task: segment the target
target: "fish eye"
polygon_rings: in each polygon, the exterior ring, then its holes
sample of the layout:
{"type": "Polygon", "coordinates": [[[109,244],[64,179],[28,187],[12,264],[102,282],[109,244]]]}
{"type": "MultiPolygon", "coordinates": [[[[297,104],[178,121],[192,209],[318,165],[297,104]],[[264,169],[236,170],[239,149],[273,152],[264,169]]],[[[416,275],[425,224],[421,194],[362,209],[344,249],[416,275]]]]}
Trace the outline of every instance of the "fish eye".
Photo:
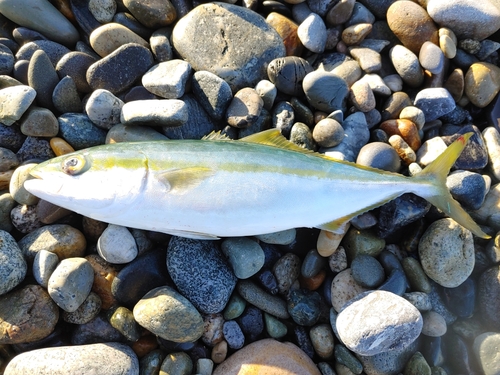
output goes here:
{"type": "Polygon", "coordinates": [[[67,158],[62,162],[62,169],[66,174],[73,175],[77,175],[85,171],[87,169],[85,168],[87,163],[85,157],[82,155],[75,155],[67,158]]]}

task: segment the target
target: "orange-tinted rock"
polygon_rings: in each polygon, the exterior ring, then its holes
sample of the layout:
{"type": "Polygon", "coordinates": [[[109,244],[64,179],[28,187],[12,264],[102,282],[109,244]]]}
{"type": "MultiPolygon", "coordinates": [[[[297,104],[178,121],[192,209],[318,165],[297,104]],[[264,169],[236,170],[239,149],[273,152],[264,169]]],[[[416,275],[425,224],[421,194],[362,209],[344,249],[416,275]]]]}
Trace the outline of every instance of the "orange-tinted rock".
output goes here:
{"type": "Polygon", "coordinates": [[[143,336],[138,340],[131,345],[131,347],[138,357],[141,358],[150,352],[158,347],[158,342],[155,335],[150,334],[146,334],[148,335],[143,336]]]}
{"type": "Polygon", "coordinates": [[[380,125],[380,129],[384,130],[389,136],[396,135],[401,136],[410,147],[415,151],[420,148],[421,142],[417,127],[412,121],[405,119],[398,119],[394,120],[389,120],[385,121],[380,125]]]}
{"type": "Polygon", "coordinates": [[[308,278],[306,278],[301,275],[299,278],[299,280],[301,287],[305,288],[312,291],[318,289],[322,284],[326,276],[326,274],[325,270],[321,270],[318,274],[312,277],[308,278]]]}
{"type": "Polygon", "coordinates": [[[92,289],[101,298],[102,304],[101,309],[107,310],[115,304],[118,304],[111,292],[111,286],[113,281],[117,274],[117,270],[103,259],[96,254],[91,254],[86,257],[87,260],[91,265],[94,271],[94,281],[92,289]]]}
{"type": "Polygon", "coordinates": [[[424,42],[429,41],[439,46],[438,29],[425,9],[413,1],[402,0],[394,2],[389,8],[387,12],[387,22],[389,27],[402,43],[406,47],[418,55],[420,48],[424,42]]]}
{"type": "Polygon", "coordinates": [[[275,12],[271,12],[266,18],[266,22],[276,30],[283,40],[285,46],[286,52],[286,56],[301,56],[303,50],[303,46],[301,42],[298,37],[297,33],[298,25],[294,22],[288,18],[280,14],[275,12]]]}
{"type": "Polygon", "coordinates": [[[304,375],[320,375],[320,372],[312,360],[299,348],[291,343],[282,343],[273,339],[263,339],[250,344],[235,353],[218,366],[213,373],[213,375],[295,375],[299,374],[304,375]]]}
{"type": "Polygon", "coordinates": [[[56,156],[64,155],[75,151],[72,146],[67,143],[64,139],[57,137],[55,137],[50,140],[50,146],[56,156]]]}

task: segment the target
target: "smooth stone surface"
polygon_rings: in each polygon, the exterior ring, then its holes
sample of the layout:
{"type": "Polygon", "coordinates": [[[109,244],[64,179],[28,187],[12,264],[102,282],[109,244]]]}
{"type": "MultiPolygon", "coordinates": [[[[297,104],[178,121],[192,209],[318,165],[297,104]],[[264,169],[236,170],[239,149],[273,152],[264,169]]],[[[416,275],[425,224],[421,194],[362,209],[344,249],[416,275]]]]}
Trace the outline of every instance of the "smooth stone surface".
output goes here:
{"type": "Polygon", "coordinates": [[[232,4],[216,3],[211,3],[199,6],[177,22],[172,32],[172,39],[174,47],[182,58],[191,64],[195,71],[206,70],[211,72],[228,82],[234,92],[244,87],[253,87],[259,81],[266,78],[267,64],[273,59],[285,56],[286,51],[282,39],[276,31],[266,23],[264,18],[249,10],[232,4]],[[245,40],[245,48],[240,48],[241,40],[245,40]],[[192,35],[200,36],[193,40],[192,35]]]}
{"type": "Polygon", "coordinates": [[[479,209],[483,204],[486,193],[486,183],[482,175],[473,172],[456,170],[447,177],[446,184],[453,197],[459,201],[464,207],[473,210],[479,209]]]}
{"type": "Polygon", "coordinates": [[[96,318],[100,311],[102,306],[102,302],[99,296],[95,293],[91,292],[87,297],[84,302],[80,305],[78,309],[73,312],[64,311],[62,315],[64,321],[69,323],[76,324],[85,324],[96,318]]]}
{"type": "Polygon", "coordinates": [[[130,232],[126,227],[110,224],[109,225],[100,236],[97,245],[97,250],[99,255],[104,259],[110,263],[119,264],[129,263],[138,256],[138,248],[134,238],[130,232]]]}
{"type": "Polygon", "coordinates": [[[29,285],[0,297],[0,344],[14,344],[34,342],[43,339],[53,332],[59,318],[59,309],[44,289],[40,286],[36,285],[29,285]]]}
{"type": "Polygon", "coordinates": [[[364,288],[355,281],[352,275],[352,270],[349,268],[338,273],[334,278],[331,285],[331,293],[332,305],[336,312],[340,312],[343,307],[351,300],[367,290],[364,288]]]}
{"type": "Polygon", "coordinates": [[[456,105],[450,93],[445,88],[430,88],[419,91],[414,100],[414,105],[423,111],[427,122],[438,119],[440,117],[452,111],[456,105]]]}
{"type": "Polygon", "coordinates": [[[168,245],[167,258],[167,267],[171,277],[180,292],[189,299],[197,309],[204,313],[217,313],[223,310],[236,284],[236,278],[234,274],[220,252],[212,241],[205,241],[195,240],[178,237],[173,237],[168,245]]]}
{"type": "Polygon", "coordinates": [[[121,24],[112,22],[113,23],[107,23],[93,30],[89,37],[89,41],[92,48],[99,56],[104,57],[108,55],[123,45],[130,43],[137,43],[149,49],[149,43],[131,30],[121,24]]]}
{"type": "Polygon", "coordinates": [[[361,148],[355,163],[362,165],[394,172],[399,172],[401,165],[401,161],[398,154],[393,147],[382,142],[371,142],[361,148]]]}
{"type": "Polygon", "coordinates": [[[240,327],[236,321],[226,321],[223,326],[223,331],[224,337],[227,343],[228,343],[228,347],[234,350],[237,350],[242,348],[245,342],[245,337],[240,327]]]}
{"type": "Polygon", "coordinates": [[[238,351],[223,362],[214,370],[213,375],[247,375],[259,373],[271,373],[274,375],[293,375],[297,374],[320,375],[321,373],[313,362],[303,351],[293,344],[289,343],[281,343],[273,339],[263,339],[248,345],[238,351]]]}
{"type": "Polygon", "coordinates": [[[154,66],[144,74],[141,80],[144,87],[150,92],[160,97],[168,99],[177,99],[183,96],[186,89],[186,85],[191,75],[191,66],[188,62],[176,59],[172,60],[166,61],[154,66]]]}
{"type": "Polygon", "coordinates": [[[191,83],[193,92],[196,98],[205,111],[213,118],[220,121],[223,117],[232,99],[232,95],[231,88],[227,82],[213,73],[206,71],[198,71],[193,74],[191,83]]]}
{"type": "Polygon", "coordinates": [[[298,25],[291,19],[279,13],[275,12],[270,12],[265,21],[270,25],[276,30],[283,40],[285,46],[286,52],[286,56],[300,56],[303,51],[303,46],[298,37],[297,33],[298,25]]]}
{"type": "Polygon", "coordinates": [[[358,296],[345,307],[339,314],[336,321],[336,328],[343,343],[351,350],[358,354],[370,356],[393,350],[402,350],[416,340],[422,329],[422,317],[417,309],[406,300],[391,293],[382,291],[369,291],[358,296]]]}
{"type": "Polygon", "coordinates": [[[247,280],[240,280],[237,285],[237,291],[246,301],[259,308],[263,311],[280,319],[288,319],[290,316],[287,310],[287,305],[285,301],[280,298],[267,293],[260,288],[251,281],[247,280]]]}
{"type": "Polygon", "coordinates": [[[24,164],[15,169],[10,181],[9,188],[10,193],[16,202],[20,204],[31,205],[38,204],[39,198],[28,192],[24,187],[24,181],[34,178],[28,173],[38,164],[31,163],[27,163],[29,164],[24,164]]]}
{"type": "Polygon", "coordinates": [[[59,263],[49,279],[47,290],[49,294],[59,307],[68,312],[74,312],[82,304],[89,294],[92,287],[94,275],[93,269],[89,262],[83,258],[69,258],[63,260],[59,263]]]}
{"type": "Polygon", "coordinates": [[[225,117],[228,124],[231,126],[238,128],[247,128],[256,122],[260,115],[264,103],[261,97],[254,89],[246,87],[238,91],[234,96],[227,109],[225,117]]]}
{"type": "Polygon", "coordinates": [[[429,0],[427,4],[427,10],[431,18],[439,25],[450,28],[461,39],[470,38],[478,40],[485,39],[500,28],[500,9],[493,3],[489,1],[481,2],[476,2],[472,0],[429,0]]]}
{"type": "Polygon", "coordinates": [[[132,311],[124,307],[121,306],[108,312],[109,321],[111,325],[117,330],[129,341],[133,342],[137,342],[141,336],[141,328],[135,320],[132,311]]]}
{"type": "Polygon", "coordinates": [[[397,72],[401,77],[404,82],[411,87],[419,87],[423,83],[424,75],[417,56],[413,52],[407,48],[401,45],[395,45],[389,52],[389,56],[397,72]]]}
{"type": "Polygon", "coordinates": [[[24,259],[21,251],[14,238],[7,232],[3,230],[0,230],[0,296],[8,292],[17,286],[25,277],[27,270],[27,265],[24,259]]]}
{"type": "Polygon", "coordinates": [[[446,218],[433,222],[423,235],[419,244],[419,253],[423,269],[428,276],[442,286],[451,288],[456,287],[464,282],[472,272],[475,263],[473,242],[472,235],[468,230],[462,227],[450,218],[446,218]]]}
{"type": "Polygon", "coordinates": [[[312,135],[314,140],[319,146],[324,147],[332,147],[336,146],[341,143],[344,137],[344,130],[339,122],[333,119],[329,118],[321,119],[315,126],[312,135]]]}
{"type": "Polygon", "coordinates": [[[25,113],[22,119],[20,128],[22,133],[28,136],[39,137],[54,137],[58,135],[59,127],[57,119],[51,111],[45,108],[31,106],[25,113]]]}
{"type": "Polygon", "coordinates": [[[447,331],[447,327],[445,319],[438,313],[434,311],[429,311],[423,315],[423,323],[422,334],[427,336],[434,337],[439,337],[444,335],[447,331]]]}
{"type": "Polygon", "coordinates": [[[315,13],[311,13],[303,22],[301,22],[298,28],[297,33],[298,36],[305,48],[314,53],[322,53],[325,48],[327,36],[326,27],[323,20],[319,15],[315,13]]]}
{"type": "Polygon", "coordinates": [[[283,245],[287,245],[291,243],[295,240],[296,236],[296,228],[281,231],[269,233],[255,236],[259,240],[267,244],[283,245]]]}
{"type": "Polygon", "coordinates": [[[431,369],[429,365],[424,357],[420,352],[416,352],[410,359],[406,365],[403,372],[404,375],[431,375],[431,369]]]}
{"type": "Polygon", "coordinates": [[[351,270],[353,279],[360,285],[365,288],[375,288],[379,286],[384,280],[385,276],[383,268],[379,262],[375,258],[368,255],[360,254],[351,262],[351,270]]]}
{"type": "Polygon", "coordinates": [[[40,106],[51,109],[53,108],[52,97],[53,91],[59,81],[59,78],[54,67],[47,54],[42,50],[36,50],[33,54],[29,63],[27,74],[28,83],[37,93],[37,101],[40,106]]]}
{"type": "Polygon", "coordinates": [[[156,288],[148,292],[144,296],[135,306],[133,310],[134,318],[139,324],[155,334],[166,340],[177,342],[190,342],[195,341],[201,337],[203,333],[203,322],[202,317],[190,301],[170,287],[166,286],[156,288]]]}
{"type": "Polygon", "coordinates": [[[42,375],[61,375],[81,373],[87,373],[113,375],[135,375],[139,373],[139,362],[136,355],[130,347],[122,343],[110,342],[108,343],[76,346],[66,346],[54,348],[46,348],[25,352],[15,357],[9,364],[5,371],[5,375],[27,375],[35,373],[42,375]]]}
{"type": "Polygon", "coordinates": [[[87,243],[83,233],[67,224],[51,224],[32,231],[21,239],[18,244],[26,260],[30,263],[33,261],[37,253],[42,250],[53,252],[61,259],[84,256],[87,243]]]}
{"type": "Polygon", "coordinates": [[[124,4],[126,7],[139,22],[146,27],[152,29],[156,29],[167,26],[174,22],[177,17],[177,12],[175,8],[169,0],[164,1],[156,0],[145,2],[133,0],[124,0],[124,4]]]}
{"type": "Polygon", "coordinates": [[[98,127],[91,121],[87,115],[79,113],[67,113],[60,116],[58,119],[60,134],[75,150],[78,150],[99,145],[104,144],[106,137],[106,132],[102,129],[98,127]]]}
{"type": "Polygon", "coordinates": [[[44,287],[47,288],[50,277],[57,266],[59,262],[59,258],[55,253],[44,250],[39,250],[41,251],[37,252],[33,262],[33,266],[32,271],[34,277],[39,284],[44,287]]]}
{"type": "Polygon", "coordinates": [[[265,257],[262,249],[258,243],[248,238],[240,237],[242,238],[231,238],[224,240],[221,244],[221,249],[231,265],[236,277],[240,279],[246,279],[254,275],[261,269],[264,264],[265,257]]]}
{"type": "Polygon", "coordinates": [[[479,363],[485,375],[498,375],[500,372],[500,361],[498,357],[498,348],[500,344],[500,334],[495,332],[485,332],[475,338],[473,345],[473,350],[477,360],[479,363]]]}
{"type": "Polygon", "coordinates": [[[57,63],[56,71],[62,81],[67,75],[72,78],[78,91],[84,93],[92,91],[86,78],[86,73],[89,67],[97,61],[95,57],[83,52],[73,51],[63,55],[57,63]]]}
{"type": "Polygon", "coordinates": [[[137,100],[126,103],[122,106],[120,119],[122,124],[127,125],[148,125],[153,126],[176,127],[187,123],[189,116],[188,109],[184,101],[177,99],[152,99],[150,100],[137,100]]]}
{"type": "Polygon", "coordinates": [[[442,70],[444,66],[444,55],[440,48],[435,44],[431,42],[427,41],[420,47],[419,57],[419,61],[422,67],[427,70],[434,74],[439,74],[442,70]]]}
{"type": "Polygon", "coordinates": [[[183,352],[177,352],[173,353],[169,353],[164,360],[161,365],[160,370],[160,374],[166,374],[187,375],[191,374],[193,370],[193,364],[191,359],[187,353],[183,352]]]}
{"type": "Polygon", "coordinates": [[[313,70],[307,60],[301,58],[296,56],[286,56],[288,57],[279,58],[272,60],[267,67],[267,74],[271,82],[275,85],[277,89],[286,94],[298,96],[302,94],[302,82],[305,76],[313,70]]]}
{"type": "Polygon", "coordinates": [[[345,80],[331,73],[317,70],[310,73],[305,76],[303,82],[303,89],[309,103],[311,105],[317,109],[329,113],[345,107],[345,100],[350,92],[345,80]]]}
{"type": "Polygon", "coordinates": [[[85,108],[86,114],[93,123],[100,128],[108,130],[114,125],[120,123],[120,118],[121,112],[124,102],[108,91],[103,89],[94,90],[86,102],[85,108]]]}
{"type": "Polygon", "coordinates": [[[479,62],[471,65],[465,76],[465,93],[471,102],[479,108],[483,108],[493,101],[495,97],[500,90],[500,68],[492,64],[484,62],[479,62]]]}
{"type": "Polygon", "coordinates": [[[6,0],[0,1],[0,12],[6,17],[17,24],[39,32],[54,41],[70,46],[75,44],[79,39],[79,34],[75,27],[48,1],[41,0],[35,4],[30,1],[6,0]]]}
{"type": "Polygon", "coordinates": [[[5,125],[10,126],[16,121],[19,120],[34,100],[37,94],[35,90],[29,86],[19,85],[0,89],[0,100],[3,104],[0,109],[0,122],[5,125]]]}
{"type": "Polygon", "coordinates": [[[91,65],[88,69],[86,74],[86,78],[92,90],[101,89],[105,89],[115,94],[125,90],[133,85],[135,81],[141,77],[153,64],[153,56],[149,49],[135,43],[130,43],[120,47],[110,54],[91,65]]]}

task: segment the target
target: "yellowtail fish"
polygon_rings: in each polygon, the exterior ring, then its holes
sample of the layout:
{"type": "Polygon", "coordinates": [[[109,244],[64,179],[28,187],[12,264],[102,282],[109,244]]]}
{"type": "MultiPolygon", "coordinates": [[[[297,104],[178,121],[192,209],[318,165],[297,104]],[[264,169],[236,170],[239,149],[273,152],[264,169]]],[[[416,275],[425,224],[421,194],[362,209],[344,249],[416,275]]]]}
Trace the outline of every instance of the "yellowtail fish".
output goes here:
{"type": "Polygon", "coordinates": [[[334,159],[301,148],[288,141],[275,128],[235,141],[223,140],[214,135],[204,140],[178,140],[108,144],[64,155],[39,164],[30,172],[36,179],[25,181],[25,188],[33,194],[54,204],[94,219],[119,225],[199,239],[216,239],[220,237],[257,235],[301,227],[315,227],[334,232],[345,222],[362,213],[382,205],[405,193],[411,192],[427,200],[479,237],[488,237],[450,194],[445,184],[447,174],[465,146],[472,133],[461,136],[417,176],[409,177],[334,159]]]}

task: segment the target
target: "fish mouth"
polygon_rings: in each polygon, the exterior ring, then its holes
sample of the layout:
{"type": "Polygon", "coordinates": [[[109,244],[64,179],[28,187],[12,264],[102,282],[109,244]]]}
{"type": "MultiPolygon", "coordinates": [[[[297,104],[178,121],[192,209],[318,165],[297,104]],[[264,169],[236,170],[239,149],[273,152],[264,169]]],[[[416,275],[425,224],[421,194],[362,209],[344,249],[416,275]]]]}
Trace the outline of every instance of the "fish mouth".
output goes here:
{"type": "Polygon", "coordinates": [[[35,179],[29,179],[24,182],[24,187],[27,191],[36,196],[43,199],[47,199],[48,197],[57,195],[61,190],[63,186],[62,181],[54,180],[43,180],[41,174],[36,174],[38,175],[34,175],[35,179]]]}

